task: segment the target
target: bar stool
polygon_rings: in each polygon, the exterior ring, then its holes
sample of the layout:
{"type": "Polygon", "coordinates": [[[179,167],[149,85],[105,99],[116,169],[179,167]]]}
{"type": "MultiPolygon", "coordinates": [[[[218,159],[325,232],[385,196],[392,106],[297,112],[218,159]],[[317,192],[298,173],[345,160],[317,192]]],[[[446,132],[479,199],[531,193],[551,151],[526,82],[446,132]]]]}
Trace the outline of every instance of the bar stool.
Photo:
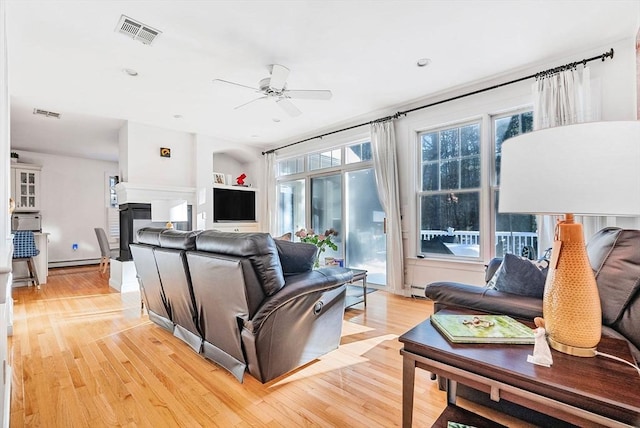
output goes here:
{"type": "Polygon", "coordinates": [[[13,262],[26,262],[29,274],[29,276],[24,278],[14,278],[14,282],[21,282],[25,280],[34,284],[37,289],[41,289],[35,268],[34,257],[39,254],[39,250],[36,248],[34,234],[32,231],[15,231],[13,241],[13,262]]]}

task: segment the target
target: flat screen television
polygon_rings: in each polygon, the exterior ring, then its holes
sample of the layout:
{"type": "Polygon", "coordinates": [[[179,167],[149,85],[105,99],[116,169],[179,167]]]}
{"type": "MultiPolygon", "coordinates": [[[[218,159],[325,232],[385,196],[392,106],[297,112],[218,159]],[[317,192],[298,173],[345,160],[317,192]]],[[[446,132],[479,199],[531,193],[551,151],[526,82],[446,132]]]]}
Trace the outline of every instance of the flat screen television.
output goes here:
{"type": "Polygon", "coordinates": [[[256,192],[254,191],[223,188],[213,187],[213,210],[214,222],[256,222],[256,192]]]}

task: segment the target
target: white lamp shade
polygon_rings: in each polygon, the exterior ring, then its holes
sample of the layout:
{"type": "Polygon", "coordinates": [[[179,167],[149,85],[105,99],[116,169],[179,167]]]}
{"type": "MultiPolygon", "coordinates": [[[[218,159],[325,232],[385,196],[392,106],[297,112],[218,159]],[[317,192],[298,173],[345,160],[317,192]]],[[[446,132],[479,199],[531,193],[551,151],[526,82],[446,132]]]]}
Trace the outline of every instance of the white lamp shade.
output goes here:
{"type": "Polygon", "coordinates": [[[545,129],[521,135],[505,141],[502,147],[499,211],[507,213],[556,214],[567,213],[589,215],[640,216],[640,122],[612,122],[585,123],[545,129]]]}
{"type": "Polygon", "coordinates": [[[151,202],[151,210],[152,222],[180,222],[188,220],[187,201],[185,200],[155,200],[151,202]]]}

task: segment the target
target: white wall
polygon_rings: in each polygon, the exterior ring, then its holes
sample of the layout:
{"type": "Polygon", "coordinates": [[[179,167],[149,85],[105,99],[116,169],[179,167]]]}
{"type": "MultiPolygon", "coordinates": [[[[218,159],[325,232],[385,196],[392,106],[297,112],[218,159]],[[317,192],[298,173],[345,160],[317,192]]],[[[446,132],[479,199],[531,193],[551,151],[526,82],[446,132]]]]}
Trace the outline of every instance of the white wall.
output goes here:
{"type": "Polygon", "coordinates": [[[107,210],[105,180],[105,173],[117,174],[118,163],[22,151],[18,151],[21,163],[37,164],[42,166],[40,183],[42,224],[43,232],[49,232],[49,262],[60,262],[100,259],[100,251],[94,229],[96,227],[107,228],[107,210]],[[78,243],[78,250],[74,251],[71,246],[78,243]]]}
{"type": "Polygon", "coordinates": [[[193,134],[154,127],[133,122],[129,122],[120,132],[120,143],[119,162],[122,180],[130,183],[141,184],[149,184],[160,186],[191,187],[195,186],[196,176],[194,160],[195,138],[193,134]],[[171,149],[171,158],[160,157],[160,147],[166,147],[171,149]]]}

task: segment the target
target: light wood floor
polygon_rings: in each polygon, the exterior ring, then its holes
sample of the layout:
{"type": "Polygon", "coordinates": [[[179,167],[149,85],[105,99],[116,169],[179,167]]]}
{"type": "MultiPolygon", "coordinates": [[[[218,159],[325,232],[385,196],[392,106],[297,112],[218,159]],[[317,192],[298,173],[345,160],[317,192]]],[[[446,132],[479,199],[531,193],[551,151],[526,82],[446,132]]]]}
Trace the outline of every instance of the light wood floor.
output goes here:
{"type": "MultiPolygon", "coordinates": [[[[379,291],[369,295],[366,312],[360,304],[346,311],[341,347],[319,360],[267,384],[262,384],[247,374],[242,384],[224,370],[196,354],[182,342],[148,320],[146,313],[141,312],[139,295],[135,293],[120,294],[109,288],[107,275],[101,277],[96,266],[51,270],[48,281],[40,291],[28,286],[14,289],[14,331],[9,350],[12,368],[11,427],[92,427],[115,426],[142,427],[315,427],[388,427],[401,425],[401,378],[402,364],[397,337],[428,317],[433,309],[431,302],[399,297],[379,291]]],[[[445,396],[425,371],[417,370],[413,426],[430,426],[445,406],[445,396]]]]}

